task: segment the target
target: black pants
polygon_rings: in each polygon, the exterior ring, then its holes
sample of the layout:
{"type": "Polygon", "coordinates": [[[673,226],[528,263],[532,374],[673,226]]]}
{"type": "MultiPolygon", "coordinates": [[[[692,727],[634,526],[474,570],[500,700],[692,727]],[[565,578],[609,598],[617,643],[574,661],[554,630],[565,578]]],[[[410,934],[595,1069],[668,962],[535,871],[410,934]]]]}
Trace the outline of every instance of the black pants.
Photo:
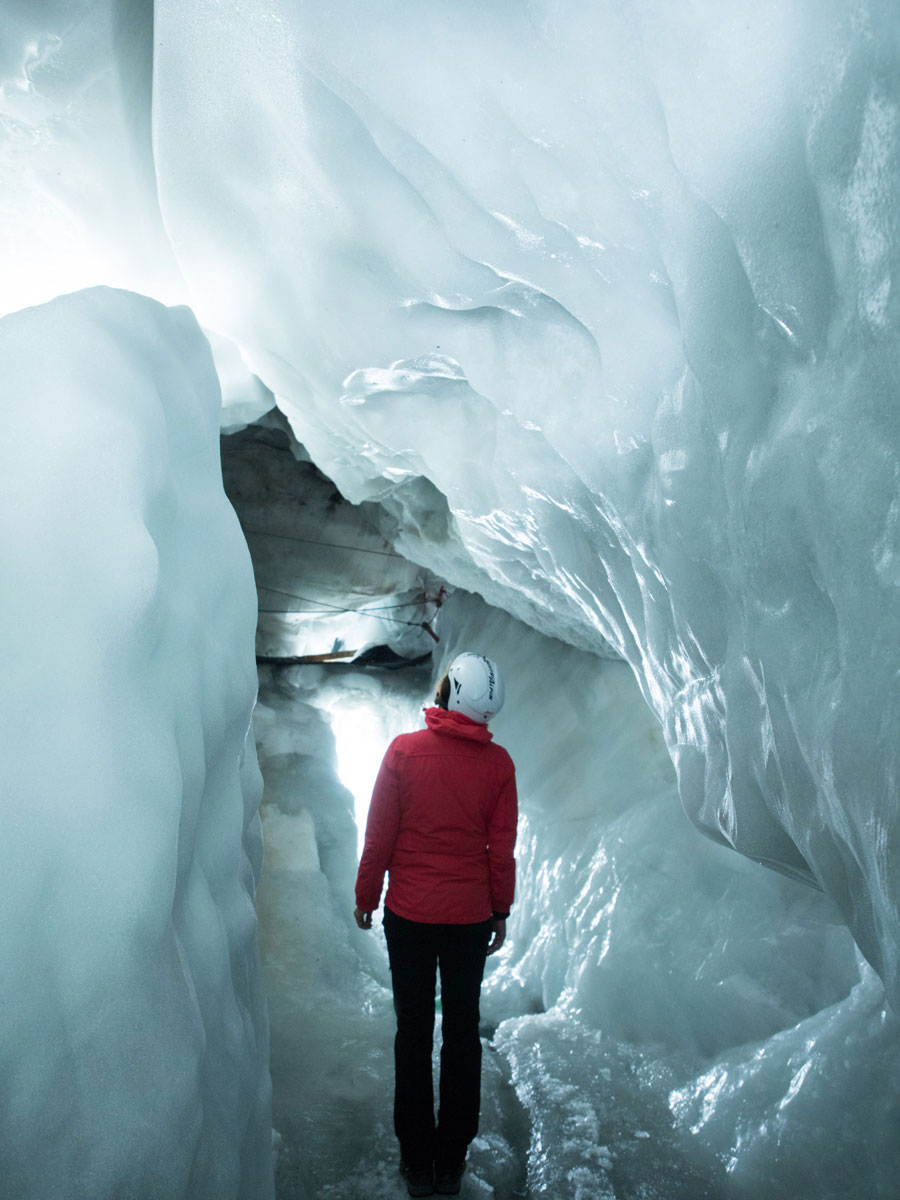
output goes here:
{"type": "Polygon", "coordinates": [[[386,909],[384,919],[396,1011],[394,1124],[403,1159],[411,1167],[428,1169],[433,1161],[444,1167],[454,1166],[464,1158],[469,1143],[477,1134],[480,1105],[481,1044],[478,1031],[480,990],[492,927],[491,920],[472,925],[428,924],[410,921],[386,909]],[[432,1057],[435,999],[436,968],[441,969],[442,1039],[438,1121],[435,1129],[432,1057]]]}

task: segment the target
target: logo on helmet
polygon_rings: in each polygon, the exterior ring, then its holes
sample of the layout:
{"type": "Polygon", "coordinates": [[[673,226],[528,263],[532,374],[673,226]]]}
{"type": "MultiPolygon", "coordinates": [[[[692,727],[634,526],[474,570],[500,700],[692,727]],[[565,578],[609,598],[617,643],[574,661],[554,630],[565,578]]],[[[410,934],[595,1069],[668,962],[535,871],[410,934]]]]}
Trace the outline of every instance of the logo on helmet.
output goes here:
{"type": "Polygon", "coordinates": [[[504,701],[502,680],[495,663],[484,655],[467,652],[455,657],[448,670],[448,676],[453,686],[448,701],[448,707],[454,711],[458,711],[478,723],[485,724],[500,711],[504,701]]]}

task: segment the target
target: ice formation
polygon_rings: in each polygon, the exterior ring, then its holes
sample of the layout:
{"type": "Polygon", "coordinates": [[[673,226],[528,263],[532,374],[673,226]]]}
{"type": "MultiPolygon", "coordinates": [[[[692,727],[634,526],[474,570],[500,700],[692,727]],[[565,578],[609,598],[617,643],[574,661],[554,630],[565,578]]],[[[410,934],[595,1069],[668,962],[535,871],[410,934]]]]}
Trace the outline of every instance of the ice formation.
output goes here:
{"type": "MultiPolygon", "coordinates": [[[[501,1196],[668,1195],[889,1197],[896,1174],[896,1022],[878,983],[900,1009],[897,773],[900,428],[897,413],[900,18],[891,0],[482,4],[197,2],[142,4],[79,0],[77,4],[8,5],[0,17],[0,99],[6,255],[0,286],[2,312],[100,281],[191,306],[213,339],[232,429],[257,417],[273,397],[312,461],[417,568],[495,605],[492,613],[457,595],[442,613],[440,657],[484,629],[505,656],[522,715],[501,729],[524,775],[523,888],[512,945],[486,991],[497,1056],[490,1096],[518,1097],[489,1125],[472,1174],[501,1196]],[[838,913],[872,968],[857,960],[838,913]]],[[[354,945],[327,864],[352,858],[350,803],[328,770],[281,803],[276,763],[271,804],[274,889],[265,909],[284,933],[268,969],[274,1004],[336,1038],[342,1011],[354,1049],[378,1017],[372,1059],[344,1079],[321,1038],[282,1051],[298,1073],[313,1044],[334,1115],[376,1094],[389,1010],[374,949],[354,945]],[[310,947],[336,948],[324,978],[303,954],[280,960],[296,932],[284,908],[298,879],[308,889],[310,947]],[[341,817],[323,829],[321,798],[341,794],[341,817]]],[[[346,1198],[383,1177],[364,1170],[378,1137],[356,1143],[362,1165],[342,1181],[325,1164],[337,1142],[304,1167],[301,1141],[325,1137],[309,1116],[281,1132],[299,1192],[346,1198]]],[[[313,748],[329,740],[312,693],[288,673],[266,706],[313,748]]],[[[366,593],[325,557],[315,578],[341,607],[419,587],[415,570],[366,593]]],[[[317,644],[303,621],[287,632],[295,653],[317,644]]],[[[69,442],[92,452],[97,431],[88,416],[69,442]]],[[[275,564],[302,595],[305,561],[275,564]]],[[[278,744],[261,709],[261,745],[278,744]]]]}
{"type": "Polygon", "coordinates": [[[252,650],[256,608],[249,557],[234,514],[222,492],[218,448],[219,395],[210,351],[192,315],[131,294],[96,288],[0,320],[0,361],[6,401],[0,457],[3,665],[3,940],[0,999],[4,1023],[2,1071],[7,1097],[0,1120],[2,1192],[26,1200],[93,1200],[111,1196],[262,1200],[271,1195],[268,1039],[252,897],[260,867],[259,774],[249,729],[256,684],[252,650]]]}
{"type": "Polygon", "coordinates": [[[161,206],[178,260],[204,321],[240,342],[316,462],[350,500],[380,499],[392,516],[395,543],[412,558],[545,631],[587,649],[607,640],[628,659],[665,731],[687,813],[708,835],[825,888],[899,1003],[896,768],[898,524],[897,301],[890,284],[898,253],[897,207],[888,202],[900,174],[896,7],[883,2],[821,5],[760,3],[673,9],[661,0],[596,12],[592,6],[438,6],[407,3],[367,9],[350,2],[315,8],[247,2],[224,17],[215,3],[164,3],[156,6],[154,129],[161,206]]]}
{"type": "MultiPolygon", "coordinates": [[[[486,1053],[482,1129],[469,1157],[471,1195],[672,1200],[742,1200],[765,1195],[777,1200],[841,1200],[891,1196],[900,1163],[894,1133],[900,1114],[900,1031],[876,976],[861,960],[835,906],[825,896],[697,837],[678,809],[675,777],[660,730],[626,666],[556,642],[457,591],[440,614],[443,661],[465,644],[492,648],[507,672],[511,705],[494,722],[496,737],[515,754],[523,801],[519,895],[505,952],[490,965],[481,1012],[491,1052],[486,1053]],[[565,690],[547,684],[559,675],[568,681],[565,690]]],[[[348,1200],[371,1194],[400,1199],[389,1114],[392,1018],[383,945],[354,931],[345,897],[353,872],[351,799],[335,780],[338,760],[326,720],[335,696],[366,689],[391,733],[416,726],[415,701],[427,697],[431,678],[420,670],[412,682],[342,669],[339,681],[319,665],[264,672],[256,721],[260,760],[265,778],[264,825],[273,856],[259,892],[273,1025],[274,1122],[279,1135],[278,1196],[348,1200]]]]}

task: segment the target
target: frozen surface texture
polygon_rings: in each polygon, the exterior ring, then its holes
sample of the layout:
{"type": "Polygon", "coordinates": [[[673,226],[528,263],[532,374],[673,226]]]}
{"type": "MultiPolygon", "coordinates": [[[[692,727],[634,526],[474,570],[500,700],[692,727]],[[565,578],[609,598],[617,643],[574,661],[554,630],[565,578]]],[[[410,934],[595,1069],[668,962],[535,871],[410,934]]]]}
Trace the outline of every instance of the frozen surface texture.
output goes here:
{"type": "MultiPolygon", "coordinates": [[[[257,415],[272,395],[315,463],[349,500],[381,503],[380,533],[422,567],[525,621],[531,632],[448,609],[440,654],[468,645],[487,621],[522,703],[497,722],[529,785],[514,940],[487,987],[486,1012],[527,1120],[532,1195],[890,1197],[897,1176],[896,1024],[880,983],[857,962],[839,913],[900,1010],[897,710],[900,710],[900,432],[897,406],[900,209],[900,13],[894,0],[624,0],[616,4],[293,1],[7,4],[0,19],[0,159],[6,237],[1,312],[98,279],[166,298],[187,295],[203,327],[217,331],[231,427],[257,415]],[[675,810],[676,783],[689,817],[711,840],[694,838],[675,810]]],[[[215,542],[186,557],[185,572],[202,566],[205,603],[180,593],[163,620],[153,580],[173,503],[160,476],[167,454],[128,457],[135,440],[95,406],[130,362],[137,375],[196,361],[160,359],[123,316],[101,320],[104,361],[73,346],[77,416],[48,409],[47,388],[14,382],[10,394],[4,481],[17,577],[29,586],[3,590],[18,654],[44,654],[43,678],[62,679],[54,725],[47,730],[45,693],[16,671],[8,727],[40,782],[75,747],[86,718],[105,772],[130,771],[154,801],[85,821],[112,791],[72,776],[71,803],[53,823],[22,785],[8,821],[28,851],[9,856],[10,886],[45,860],[65,864],[26,888],[10,908],[17,963],[60,962],[51,980],[37,979],[35,1012],[13,1010],[52,1065],[24,1076],[23,1111],[44,1114],[44,1129],[66,1133],[57,1070],[76,1074],[81,1059],[52,1057],[71,1038],[90,1049],[104,1025],[79,1005],[106,937],[118,971],[178,959],[160,898],[219,845],[229,825],[165,824],[159,800],[194,785],[224,723],[197,721],[187,735],[174,716],[197,680],[189,664],[237,643],[218,625],[241,599],[203,560],[215,542]],[[135,854],[167,829],[170,871],[150,883],[135,854]],[[44,457],[25,475],[17,429],[41,420],[44,457]],[[73,996],[76,1016],[50,1037],[39,1020],[54,996],[73,996]],[[22,497],[53,503],[35,536],[21,524],[22,497]],[[66,492],[65,451],[102,504],[66,492]],[[130,966],[115,921],[136,923],[141,960],[130,966]],[[168,622],[186,634],[165,670],[168,622]],[[85,562],[106,582],[86,593],[85,562]],[[160,689],[126,666],[136,655],[160,689]]],[[[230,1170],[204,1132],[237,1102],[234,1087],[205,1089],[223,1048],[196,1025],[196,1045],[177,1061],[186,1096],[210,1097],[202,1106],[150,1099],[182,1149],[201,1122],[195,1170],[230,1170]]],[[[172,987],[82,1069],[184,1028],[159,1016],[207,976],[192,964],[150,975],[148,999],[172,987]]],[[[99,1099],[82,1144],[148,1162],[146,1142],[104,1124],[141,1108],[121,1107],[82,1073],[85,1094],[99,1099]]],[[[24,363],[57,380],[31,313],[12,325],[24,363]]],[[[498,1126],[485,1141],[504,1178],[479,1173],[485,1187],[515,1191],[516,1159],[498,1126]]],[[[199,901],[195,926],[211,939],[247,919],[249,886],[222,923],[199,901]]],[[[315,814],[275,823],[290,846],[310,847],[315,814]]],[[[231,1009],[209,1018],[223,1038],[255,1037],[231,1009]]],[[[326,1186],[372,1191],[386,1169],[326,1186]]],[[[328,1004],[309,970],[305,1012],[328,1004]]],[[[57,1151],[21,1143],[29,1170],[57,1151]]],[[[212,711],[222,691],[201,687],[200,711],[212,711]]],[[[350,950],[333,987],[353,986],[350,950]]],[[[101,1002],[115,1007],[116,979],[106,979],[101,1002]]],[[[184,1155],[153,1156],[177,1175],[184,1155]]]]}
{"type": "Polygon", "coordinates": [[[267,396],[243,371],[247,363],[274,395],[316,463],[350,500],[382,500],[385,532],[415,561],[575,646],[622,652],[663,725],[689,817],[712,838],[826,888],[899,1004],[897,825],[898,512],[897,301],[900,14],[892,0],[676,5],[660,0],[615,5],[336,3],[155,4],[152,36],[146,5],[83,0],[73,5],[7,5],[1,20],[0,94],[6,245],[2,311],[98,279],[162,296],[189,295],[200,320],[239,349],[234,421],[256,412],[267,396]]]}
{"type": "Polygon", "coordinates": [[[890,1200],[900,1162],[894,1131],[900,1118],[900,1028],[876,976],[861,960],[833,902],[822,894],[756,865],[695,834],[676,804],[676,782],[659,726],[645,705],[628,668],[545,638],[474,599],[456,592],[441,612],[443,660],[466,647],[495,655],[507,680],[507,703],[490,728],[516,762],[521,804],[518,897],[509,923],[509,945],[489,964],[482,1009],[529,1120],[528,1197],[633,1200],[732,1200],[764,1196],[777,1200],[890,1200]]]}
{"type": "Polygon", "coordinates": [[[3,946],[0,956],[0,999],[4,1028],[0,1066],[7,1098],[0,1116],[2,1193],[32,1200],[165,1197],[169,1200],[263,1200],[272,1194],[267,1022],[258,955],[253,893],[260,868],[259,774],[249,725],[256,687],[253,647],[255,601],[249,555],[222,488],[218,449],[219,393],[208,346],[191,314],[127,293],[98,288],[15,314],[0,321],[0,359],[4,396],[0,468],[2,678],[3,946]]]}
{"type": "Polygon", "coordinates": [[[172,304],[186,299],[185,288],[163,228],[156,195],[151,134],[151,95],[153,52],[153,5],[142,0],[6,0],[0,9],[0,216],[4,233],[0,279],[0,315],[95,284],[129,287],[172,304]]]}
{"type": "Polygon", "coordinates": [[[898,10],[891,0],[815,3],[558,5],[246,3],[234,8],[163,0],[156,6],[155,141],[161,211],[202,321],[239,341],[317,463],[351,500],[380,499],[392,515],[398,544],[410,557],[575,646],[598,649],[605,638],[628,659],[663,726],[689,817],[711,837],[827,889],[898,1004],[898,648],[900,644],[898,296],[891,282],[898,260],[898,10]]]}
{"type": "MultiPolygon", "coordinates": [[[[466,646],[495,654],[506,676],[508,701],[491,728],[516,761],[522,811],[518,892],[505,949],[489,962],[481,1009],[485,1048],[481,1133],[471,1149],[467,1195],[557,1200],[891,1200],[900,1163],[895,1133],[900,1114],[900,1032],[879,980],[861,960],[834,904],[825,896],[696,836],[676,804],[676,783],[659,725],[644,703],[629,668],[547,638],[457,591],[439,616],[443,660],[466,646]]],[[[362,1196],[402,1197],[391,1125],[393,1016],[379,915],[369,936],[352,925],[353,801],[336,777],[346,752],[360,749],[363,723],[357,714],[342,733],[338,713],[367,699],[381,725],[382,750],[395,732],[418,725],[417,703],[431,691],[427,673],[306,666],[263,669],[255,723],[263,775],[267,866],[258,897],[271,1008],[278,1195],[285,1200],[357,1200],[362,1196]]]]}

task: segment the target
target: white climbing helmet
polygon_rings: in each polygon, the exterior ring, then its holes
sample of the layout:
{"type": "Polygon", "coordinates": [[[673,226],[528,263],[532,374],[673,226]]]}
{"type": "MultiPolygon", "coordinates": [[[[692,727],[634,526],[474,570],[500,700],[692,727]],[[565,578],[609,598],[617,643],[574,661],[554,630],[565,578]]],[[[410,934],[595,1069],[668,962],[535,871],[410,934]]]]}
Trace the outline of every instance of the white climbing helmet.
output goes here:
{"type": "Polygon", "coordinates": [[[504,702],[504,687],[496,663],[485,656],[466,652],[454,659],[448,671],[450,686],[447,708],[451,711],[458,711],[480,724],[487,724],[493,716],[500,711],[504,702]]]}

